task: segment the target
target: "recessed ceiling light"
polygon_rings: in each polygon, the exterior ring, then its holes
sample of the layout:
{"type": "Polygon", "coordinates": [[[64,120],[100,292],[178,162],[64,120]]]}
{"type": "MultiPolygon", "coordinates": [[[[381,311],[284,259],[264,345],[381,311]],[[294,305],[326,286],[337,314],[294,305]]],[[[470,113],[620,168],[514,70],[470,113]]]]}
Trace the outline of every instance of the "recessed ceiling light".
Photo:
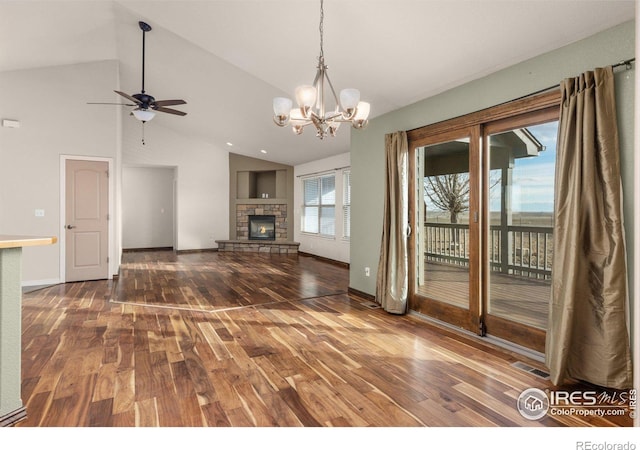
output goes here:
{"type": "Polygon", "coordinates": [[[229,146],[233,146],[234,145],[230,142],[225,143],[229,146]]]}
{"type": "Polygon", "coordinates": [[[267,152],[266,150],[262,149],[259,151],[264,154],[268,153],[267,152]]]}

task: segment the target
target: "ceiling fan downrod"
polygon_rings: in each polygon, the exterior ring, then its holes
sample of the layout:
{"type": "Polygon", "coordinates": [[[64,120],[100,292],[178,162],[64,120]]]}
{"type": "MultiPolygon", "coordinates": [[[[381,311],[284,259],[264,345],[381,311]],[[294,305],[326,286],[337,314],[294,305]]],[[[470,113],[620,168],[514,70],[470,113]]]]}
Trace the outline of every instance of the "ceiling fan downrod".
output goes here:
{"type": "Polygon", "coordinates": [[[146,32],[151,31],[152,27],[143,21],[139,21],[139,26],[143,33],[142,48],[142,88],[141,93],[144,94],[145,92],[145,46],[146,48],[145,42],[145,38],[146,32]]]}

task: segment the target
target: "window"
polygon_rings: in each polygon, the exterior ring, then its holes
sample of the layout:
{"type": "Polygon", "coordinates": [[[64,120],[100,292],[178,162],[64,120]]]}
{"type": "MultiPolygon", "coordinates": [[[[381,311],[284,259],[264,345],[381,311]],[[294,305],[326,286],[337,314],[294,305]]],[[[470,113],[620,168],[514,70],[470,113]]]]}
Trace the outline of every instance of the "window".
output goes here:
{"type": "Polygon", "coordinates": [[[346,169],[343,173],[343,238],[348,239],[350,238],[350,193],[351,189],[350,180],[350,171],[346,169]]]}
{"type": "Polygon", "coordinates": [[[303,192],[304,202],[302,210],[302,221],[301,228],[302,232],[321,235],[322,236],[335,236],[335,203],[336,199],[335,190],[335,175],[332,174],[303,179],[303,192]]]}

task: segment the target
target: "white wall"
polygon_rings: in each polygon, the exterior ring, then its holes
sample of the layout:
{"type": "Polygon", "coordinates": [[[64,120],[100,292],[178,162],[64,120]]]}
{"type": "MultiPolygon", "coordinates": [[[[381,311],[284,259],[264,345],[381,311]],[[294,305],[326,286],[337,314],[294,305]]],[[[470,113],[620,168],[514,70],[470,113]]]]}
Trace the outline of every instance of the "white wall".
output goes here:
{"type": "MultiPolygon", "coordinates": [[[[121,244],[120,233],[122,220],[121,165],[146,165],[175,167],[177,179],[177,250],[214,248],[216,239],[228,239],[228,151],[189,137],[171,129],[178,116],[159,117],[145,125],[146,145],[141,145],[141,124],[118,107],[107,105],[87,105],[87,102],[99,102],[113,97],[113,90],[120,87],[118,61],[105,61],[92,63],[6,72],[0,73],[0,119],[15,119],[20,121],[20,128],[0,128],[0,234],[41,235],[63,237],[60,219],[60,155],[107,158],[113,162],[114,226],[110,250],[112,257],[110,275],[117,274],[121,244]],[[35,217],[35,209],[45,210],[44,217],[35,217]]],[[[60,243],[51,246],[24,248],[22,282],[27,285],[61,283],[60,243]]]]}
{"type": "Polygon", "coordinates": [[[194,250],[216,248],[215,240],[228,239],[229,231],[228,215],[229,211],[229,162],[228,151],[175,131],[172,127],[178,127],[182,117],[158,113],[154,119],[144,125],[145,145],[142,145],[142,123],[127,115],[123,121],[123,166],[156,166],[175,167],[176,175],[176,250],[194,250]]]}
{"type": "Polygon", "coordinates": [[[343,168],[350,166],[350,153],[344,153],[338,155],[299,165],[294,167],[294,240],[300,243],[299,251],[342,262],[349,263],[350,259],[350,241],[343,238],[343,223],[342,218],[343,196],[343,168]],[[306,175],[326,172],[335,172],[336,192],[336,234],[335,238],[322,237],[301,232],[301,214],[303,202],[302,178],[306,175]]]}
{"type": "Polygon", "coordinates": [[[175,172],[174,168],[144,167],[123,167],[122,174],[122,244],[124,249],[131,249],[173,247],[174,233],[174,184],[175,172]]]}
{"type": "MultiPolygon", "coordinates": [[[[20,128],[0,128],[0,234],[11,234],[55,236],[61,239],[60,206],[60,155],[77,155],[107,158],[118,164],[119,143],[117,133],[120,111],[115,107],[100,105],[87,105],[87,102],[98,101],[118,86],[118,63],[113,60],[92,63],[6,72],[0,73],[0,118],[20,120],[20,128]],[[35,217],[35,209],[44,210],[44,217],[35,217]]],[[[60,243],[51,246],[24,248],[22,277],[25,284],[44,284],[60,282],[60,243]]],[[[116,233],[111,240],[111,254],[115,257],[118,253],[119,238],[116,233]]]]}

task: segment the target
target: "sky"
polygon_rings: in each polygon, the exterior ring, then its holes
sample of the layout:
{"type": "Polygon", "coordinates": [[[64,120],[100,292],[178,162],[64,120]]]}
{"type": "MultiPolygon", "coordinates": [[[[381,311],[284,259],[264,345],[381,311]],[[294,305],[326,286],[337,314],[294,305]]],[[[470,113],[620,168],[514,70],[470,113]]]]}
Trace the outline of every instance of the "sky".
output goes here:
{"type": "MultiPolygon", "coordinates": [[[[536,157],[517,159],[513,170],[512,207],[514,212],[553,212],[556,150],[557,133],[558,121],[548,123],[526,128],[547,148],[536,157]]],[[[499,204],[495,209],[492,201],[491,210],[499,210],[499,204]]]]}
{"type": "MultiPolygon", "coordinates": [[[[558,121],[547,123],[526,128],[544,147],[544,150],[539,152],[537,156],[515,159],[512,175],[511,198],[511,208],[514,213],[524,212],[528,213],[535,212],[549,213],[553,212],[554,200],[554,191],[556,148],[558,121]]],[[[490,183],[493,187],[490,194],[490,211],[500,212],[500,170],[492,171],[490,183]]],[[[429,214],[441,215],[429,199],[425,198],[429,214]]],[[[461,218],[467,214],[463,213],[461,218]]]]}

